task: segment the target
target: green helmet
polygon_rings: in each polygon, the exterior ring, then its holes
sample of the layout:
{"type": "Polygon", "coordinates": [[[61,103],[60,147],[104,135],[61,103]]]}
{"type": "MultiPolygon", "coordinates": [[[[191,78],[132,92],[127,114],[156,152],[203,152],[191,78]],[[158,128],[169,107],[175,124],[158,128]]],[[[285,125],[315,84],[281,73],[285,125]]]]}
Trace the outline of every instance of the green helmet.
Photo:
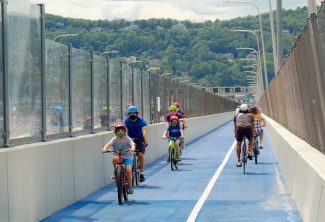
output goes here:
{"type": "Polygon", "coordinates": [[[103,112],[108,112],[108,110],[107,106],[104,106],[102,109],[103,112]]]}
{"type": "Polygon", "coordinates": [[[167,109],[170,111],[177,111],[177,107],[175,106],[171,106],[167,109]]]}

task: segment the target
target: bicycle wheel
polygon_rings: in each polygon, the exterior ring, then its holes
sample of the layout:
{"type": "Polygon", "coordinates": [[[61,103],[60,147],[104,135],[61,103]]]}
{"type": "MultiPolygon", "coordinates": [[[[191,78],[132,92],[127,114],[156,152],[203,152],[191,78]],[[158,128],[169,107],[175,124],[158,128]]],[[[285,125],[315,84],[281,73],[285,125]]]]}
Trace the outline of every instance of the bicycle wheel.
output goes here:
{"type": "Polygon", "coordinates": [[[170,162],[171,170],[174,171],[174,158],[175,160],[173,149],[174,151],[174,147],[172,145],[169,150],[170,162]]]}
{"type": "Polygon", "coordinates": [[[119,205],[122,205],[122,201],[123,189],[123,180],[122,173],[120,168],[119,166],[116,170],[115,175],[117,188],[118,200],[119,205]]]}
{"type": "Polygon", "coordinates": [[[243,170],[244,175],[246,172],[245,173],[246,169],[246,165],[247,161],[246,154],[247,156],[246,152],[247,154],[246,146],[245,141],[242,147],[242,156],[243,170]]]}
{"type": "Polygon", "coordinates": [[[175,146],[173,150],[174,150],[174,162],[175,170],[179,169],[178,168],[177,154],[177,150],[175,146]]]}
{"type": "Polygon", "coordinates": [[[258,148],[259,150],[258,143],[258,138],[255,138],[254,141],[254,146],[253,151],[254,149],[254,154],[255,164],[259,163],[258,162],[258,157],[259,153],[257,152],[259,152],[258,148]]]}
{"type": "Polygon", "coordinates": [[[137,186],[139,182],[139,170],[138,159],[136,155],[135,153],[134,160],[132,168],[132,185],[134,188],[136,184],[137,186]]]}
{"type": "Polygon", "coordinates": [[[124,170],[122,174],[123,174],[124,181],[123,179],[123,196],[125,201],[129,200],[128,199],[128,188],[129,186],[127,182],[127,176],[125,171],[124,170]]]}

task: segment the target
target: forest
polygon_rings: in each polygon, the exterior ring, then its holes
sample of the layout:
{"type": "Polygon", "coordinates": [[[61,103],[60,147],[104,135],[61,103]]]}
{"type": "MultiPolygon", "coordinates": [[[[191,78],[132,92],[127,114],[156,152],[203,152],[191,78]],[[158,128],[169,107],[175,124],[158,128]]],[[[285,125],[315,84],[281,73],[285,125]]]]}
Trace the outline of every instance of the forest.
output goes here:
{"type": "MultiPolygon", "coordinates": [[[[248,54],[248,50],[236,50],[240,47],[247,47],[257,49],[256,37],[249,33],[230,32],[231,30],[238,29],[259,30],[259,16],[238,17],[230,20],[219,20],[197,23],[186,20],[180,21],[169,19],[153,19],[129,21],[123,19],[115,20],[91,20],[68,18],[46,14],[46,34],[48,39],[52,39],[61,34],[75,33],[79,36],[56,39],[63,44],[72,43],[73,47],[89,51],[93,51],[98,54],[106,51],[119,50],[118,57],[136,56],[141,61],[144,69],[154,65],[159,67],[161,73],[170,72],[190,81],[195,81],[204,86],[243,86],[247,85],[243,66],[249,64],[245,64],[238,58],[245,58],[248,54]]],[[[284,57],[307,22],[306,18],[308,14],[307,7],[294,10],[283,10],[283,32],[284,48],[283,52],[284,57]]],[[[265,12],[262,16],[262,21],[269,81],[275,76],[274,72],[269,14],[265,12]]],[[[273,16],[275,19],[275,10],[273,16]]]]}

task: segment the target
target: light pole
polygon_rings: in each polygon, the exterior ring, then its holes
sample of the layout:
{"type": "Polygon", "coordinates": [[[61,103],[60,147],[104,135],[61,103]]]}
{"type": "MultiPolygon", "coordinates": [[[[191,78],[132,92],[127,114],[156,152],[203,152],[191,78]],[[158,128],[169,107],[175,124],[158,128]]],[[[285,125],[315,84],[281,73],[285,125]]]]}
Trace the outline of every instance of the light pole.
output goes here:
{"type": "MultiPolygon", "coordinates": [[[[160,70],[160,68],[158,67],[152,67],[146,70],[149,74],[149,114],[150,122],[158,122],[158,118],[157,117],[161,115],[154,115],[155,112],[160,112],[160,100],[159,93],[157,93],[157,90],[154,90],[154,93],[151,86],[152,79],[151,72],[153,71],[160,70]],[[153,106],[153,111],[152,109],[153,106]]],[[[141,78],[141,88],[142,94],[141,94],[143,97],[142,82],[142,75],[141,78]]],[[[144,105],[143,100],[142,98],[142,109],[144,109],[144,105]]]]}
{"type": "MultiPolygon", "coordinates": [[[[232,30],[230,31],[237,32],[245,32],[252,33],[256,38],[258,49],[259,54],[259,58],[261,58],[260,50],[259,41],[258,37],[255,31],[251,30],[232,30]]],[[[266,64],[264,60],[264,66],[265,64],[264,71],[265,85],[266,89],[268,87],[268,83],[266,69],[266,64]]],[[[260,68],[262,64],[261,63],[260,61],[260,68]]],[[[263,89],[264,91],[264,86],[263,89]]],[[[260,69],[262,70],[262,68],[260,69]]],[[[262,71],[260,72],[262,73],[262,71]]],[[[265,55],[265,52],[264,53],[265,55]]]]}
{"type": "Polygon", "coordinates": [[[267,72],[266,61],[266,56],[264,44],[264,40],[262,24],[262,20],[260,11],[258,7],[254,3],[247,1],[239,1],[230,0],[226,1],[223,2],[227,3],[240,3],[249,4],[253,6],[257,9],[259,15],[259,19],[260,29],[261,39],[263,54],[264,71],[266,77],[265,81],[266,85],[266,89],[268,86],[267,72]]]}
{"type": "Polygon", "coordinates": [[[132,105],[136,104],[135,103],[135,94],[134,79],[134,68],[133,64],[138,64],[143,62],[139,60],[135,60],[137,61],[132,61],[127,63],[127,65],[131,65],[131,69],[132,81],[132,105]]]}
{"type": "Polygon", "coordinates": [[[73,34],[65,34],[59,35],[54,38],[53,37],[53,41],[57,41],[55,40],[61,37],[66,37],[73,36],[77,36],[80,34],[71,33],[73,34]]]}

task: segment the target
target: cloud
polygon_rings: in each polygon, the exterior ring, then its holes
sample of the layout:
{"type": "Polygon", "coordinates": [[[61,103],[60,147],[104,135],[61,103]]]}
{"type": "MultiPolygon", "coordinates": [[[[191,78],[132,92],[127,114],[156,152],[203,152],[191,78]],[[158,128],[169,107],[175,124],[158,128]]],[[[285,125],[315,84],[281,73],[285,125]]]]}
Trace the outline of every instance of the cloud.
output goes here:
{"type": "MultiPolygon", "coordinates": [[[[29,0],[34,3],[44,3],[47,12],[53,14],[69,17],[91,19],[112,19],[123,18],[129,20],[156,18],[171,18],[181,20],[185,20],[185,19],[198,22],[200,21],[220,19],[222,20],[249,15],[256,15],[257,11],[252,5],[239,3],[222,3],[222,0],[131,0],[91,0],[93,1],[85,0],[29,0]]],[[[290,9],[307,5],[307,0],[287,0],[282,2],[283,8],[290,9]]],[[[261,12],[269,12],[268,0],[249,0],[258,6],[261,12]]],[[[272,0],[272,7],[274,11],[276,8],[276,0],[272,0]]],[[[319,5],[322,0],[315,0],[319,5]]]]}

